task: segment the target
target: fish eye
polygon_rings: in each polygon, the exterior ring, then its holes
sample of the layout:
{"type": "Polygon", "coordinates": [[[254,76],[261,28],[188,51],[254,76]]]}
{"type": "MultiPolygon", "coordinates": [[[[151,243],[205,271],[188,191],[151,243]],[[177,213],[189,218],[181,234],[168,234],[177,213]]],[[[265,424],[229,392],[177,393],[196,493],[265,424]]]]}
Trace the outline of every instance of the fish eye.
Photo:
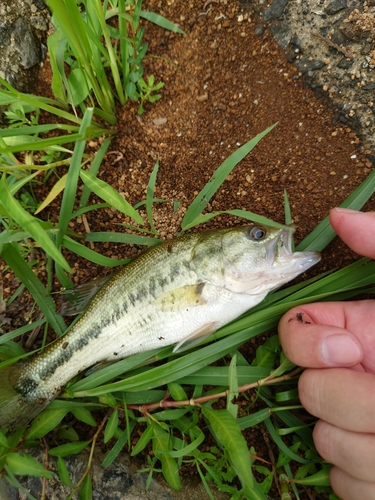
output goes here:
{"type": "Polygon", "coordinates": [[[251,226],[250,228],[249,226],[247,233],[248,237],[252,240],[257,241],[264,239],[266,237],[267,233],[266,229],[260,226],[251,226]]]}

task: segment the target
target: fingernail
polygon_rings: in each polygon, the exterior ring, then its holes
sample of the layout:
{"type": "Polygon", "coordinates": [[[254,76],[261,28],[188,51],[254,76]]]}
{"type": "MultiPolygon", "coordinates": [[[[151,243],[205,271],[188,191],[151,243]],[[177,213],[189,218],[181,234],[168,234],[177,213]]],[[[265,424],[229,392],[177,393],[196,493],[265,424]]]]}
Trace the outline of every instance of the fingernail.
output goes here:
{"type": "Polygon", "coordinates": [[[328,337],[322,342],[322,355],[326,362],[331,365],[353,365],[361,361],[362,353],[360,346],[349,336],[344,334],[336,334],[328,337]]]}
{"type": "Polygon", "coordinates": [[[359,211],[346,208],[342,207],[337,207],[333,209],[333,210],[338,213],[349,214],[360,214],[361,212],[359,211]]]}

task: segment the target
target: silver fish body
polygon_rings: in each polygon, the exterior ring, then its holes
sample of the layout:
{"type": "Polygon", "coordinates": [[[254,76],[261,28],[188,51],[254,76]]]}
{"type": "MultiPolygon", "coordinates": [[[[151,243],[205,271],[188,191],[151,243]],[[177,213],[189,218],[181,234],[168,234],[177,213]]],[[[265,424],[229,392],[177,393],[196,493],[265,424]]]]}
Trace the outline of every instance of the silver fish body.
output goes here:
{"type": "Polygon", "coordinates": [[[176,344],[175,350],[180,351],[200,342],[203,338],[234,319],[263,300],[267,293],[292,279],[319,261],[320,257],[316,252],[291,252],[291,241],[294,228],[280,229],[264,226],[253,225],[245,227],[239,227],[191,234],[163,243],[140,256],[113,276],[94,297],[85,313],[64,336],[51,344],[41,353],[11,366],[0,372],[2,383],[0,389],[0,427],[16,427],[26,424],[45,408],[59,393],[68,381],[83,370],[102,361],[112,361],[159,347],[176,344]]]}

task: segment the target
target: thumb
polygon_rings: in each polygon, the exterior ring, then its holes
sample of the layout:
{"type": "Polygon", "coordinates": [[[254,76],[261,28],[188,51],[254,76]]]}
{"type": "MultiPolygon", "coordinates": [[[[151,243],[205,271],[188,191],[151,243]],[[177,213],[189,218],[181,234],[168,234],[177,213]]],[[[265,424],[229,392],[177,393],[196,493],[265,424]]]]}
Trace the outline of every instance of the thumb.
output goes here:
{"type": "Polygon", "coordinates": [[[286,356],[294,363],[300,366],[312,368],[343,367],[350,367],[356,365],[361,362],[363,355],[362,347],[356,336],[344,328],[339,326],[319,324],[315,323],[312,318],[315,315],[309,315],[308,306],[292,309],[281,318],[279,325],[279,334],[281,343],[286,356]]]}

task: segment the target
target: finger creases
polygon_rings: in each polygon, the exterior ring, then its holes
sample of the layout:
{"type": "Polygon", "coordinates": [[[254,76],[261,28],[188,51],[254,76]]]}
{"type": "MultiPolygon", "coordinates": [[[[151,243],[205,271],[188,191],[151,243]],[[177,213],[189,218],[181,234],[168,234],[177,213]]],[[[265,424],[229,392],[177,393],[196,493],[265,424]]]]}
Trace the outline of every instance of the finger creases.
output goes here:
{"type": "Polygon", "coordinates": [[[363,481],[348,474],[338,467],[334,467],[330,473],[330,479],[332,488],[341,500],[358,500],[362,499],[371,500],[375,500],[375,481],[363,481]]]}
{"type": "Polygon", "coordinates": [[[333,425],[349,431],[375,434],[375,375],[346,368],[332,368],[330,369],[307,369],[301,376],[299,382],[299,394],[301,402],[309,413],[333,425]]]}
{"type": "Polygon", "coordinates": [[[375,434],[354,432],[332,425],[324,421],[320,420],[315,427],[313,435],[316,448],[320,455],[329,462],[337,466],[348,474],[362,481],[370,481],[374,480],[375,460],[375,434]]]}

